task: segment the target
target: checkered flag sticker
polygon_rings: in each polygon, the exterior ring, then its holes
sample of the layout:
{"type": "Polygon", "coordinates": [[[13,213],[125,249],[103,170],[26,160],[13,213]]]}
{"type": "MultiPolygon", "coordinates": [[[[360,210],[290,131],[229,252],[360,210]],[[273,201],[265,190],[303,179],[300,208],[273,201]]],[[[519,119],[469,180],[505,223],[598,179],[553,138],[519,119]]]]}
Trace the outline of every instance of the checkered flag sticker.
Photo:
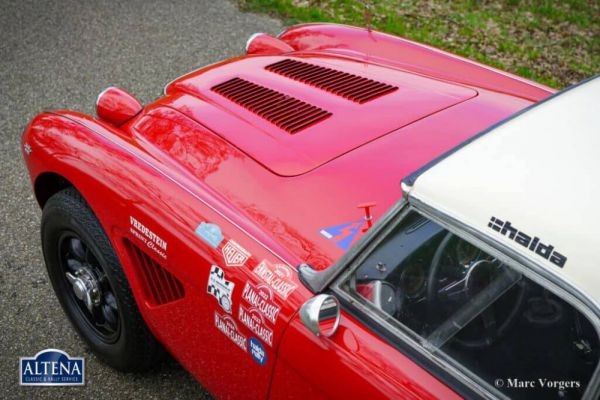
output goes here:
{"type": "Polygon", "coordinates": [[[217,299],[221,307],[228,313],[232,314],[232,295],[234,287],[234,283],[225,279],[225,272],[220,267],[213,265],[210,271],[207,289],[207,293],[208,293],[217,299]]]}

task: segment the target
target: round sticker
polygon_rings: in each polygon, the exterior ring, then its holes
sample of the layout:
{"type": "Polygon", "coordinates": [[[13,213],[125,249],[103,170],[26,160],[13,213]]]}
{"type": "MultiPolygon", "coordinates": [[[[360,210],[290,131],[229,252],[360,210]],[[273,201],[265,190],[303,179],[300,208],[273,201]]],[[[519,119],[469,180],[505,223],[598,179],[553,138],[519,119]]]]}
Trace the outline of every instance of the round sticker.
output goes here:
{"type": "Polygon", "coordinates": [[[265,365],[267,361],[267,357],[265,349],[261,342],[255,337],[251,337],[248,342],[248,348],[249,352],[256,363],[257,362],[260,366],[265,365]]]}

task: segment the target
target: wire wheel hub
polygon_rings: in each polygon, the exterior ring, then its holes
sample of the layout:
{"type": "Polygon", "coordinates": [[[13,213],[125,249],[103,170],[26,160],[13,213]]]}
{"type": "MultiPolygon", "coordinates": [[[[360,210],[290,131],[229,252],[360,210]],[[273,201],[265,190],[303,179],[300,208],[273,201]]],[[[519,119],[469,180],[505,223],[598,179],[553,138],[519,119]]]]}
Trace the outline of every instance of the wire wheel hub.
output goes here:
{"type": "Polygon", "coordinates": [[[112,342],[118,338],[120,330],[119,311],[114,291],[107,278],[105,268],[89,246],[74,232],[65,232],[59,241],[59,251],[65,282],[72,290],[70,295],[89,325],[103,341],[112,342]]]}
{"type": "Polygon", "coordinates": [[[75,295],[79,300],[83,301],[89,311],[92,312],[94,307],[101,305],[102,297],[100,287],[98,282],[90,268],[84,266],[76,270],[74,274],[70,272],[66,272],[67,279],[72,286],[75,295]]]}

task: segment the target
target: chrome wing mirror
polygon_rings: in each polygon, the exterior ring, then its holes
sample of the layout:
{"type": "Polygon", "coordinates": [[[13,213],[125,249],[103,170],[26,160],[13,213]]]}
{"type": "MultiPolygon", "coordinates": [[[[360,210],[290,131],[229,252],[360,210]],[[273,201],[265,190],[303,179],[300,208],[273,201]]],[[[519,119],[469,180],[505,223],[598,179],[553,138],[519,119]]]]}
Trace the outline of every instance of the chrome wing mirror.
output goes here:
{"type": "Polygon", "coordinates": [[[339,301],[334,296],[326,294],[319,294],[304,303],[300,310],[300,318],[304,325],[313,333],[317,336],[323,336],[328,337],[334,334],[338,327],[340,319],[340,308],[339,301]]]}

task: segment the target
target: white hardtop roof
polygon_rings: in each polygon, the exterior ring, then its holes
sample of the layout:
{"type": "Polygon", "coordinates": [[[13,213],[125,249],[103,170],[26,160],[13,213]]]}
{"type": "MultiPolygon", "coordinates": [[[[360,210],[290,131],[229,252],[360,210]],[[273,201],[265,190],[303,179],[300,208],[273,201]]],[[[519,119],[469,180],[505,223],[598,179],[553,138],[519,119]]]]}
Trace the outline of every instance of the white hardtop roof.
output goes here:
{"type": "Polygon", "coordinates": [[[557,94],[537,104],[478,135],[475,139],[444,156],[407,178],[404,182],[411,186],[409,198],[417,200],[508,247],[579,289],[596,303],[600,305],[600,75],[557,94]]]}

